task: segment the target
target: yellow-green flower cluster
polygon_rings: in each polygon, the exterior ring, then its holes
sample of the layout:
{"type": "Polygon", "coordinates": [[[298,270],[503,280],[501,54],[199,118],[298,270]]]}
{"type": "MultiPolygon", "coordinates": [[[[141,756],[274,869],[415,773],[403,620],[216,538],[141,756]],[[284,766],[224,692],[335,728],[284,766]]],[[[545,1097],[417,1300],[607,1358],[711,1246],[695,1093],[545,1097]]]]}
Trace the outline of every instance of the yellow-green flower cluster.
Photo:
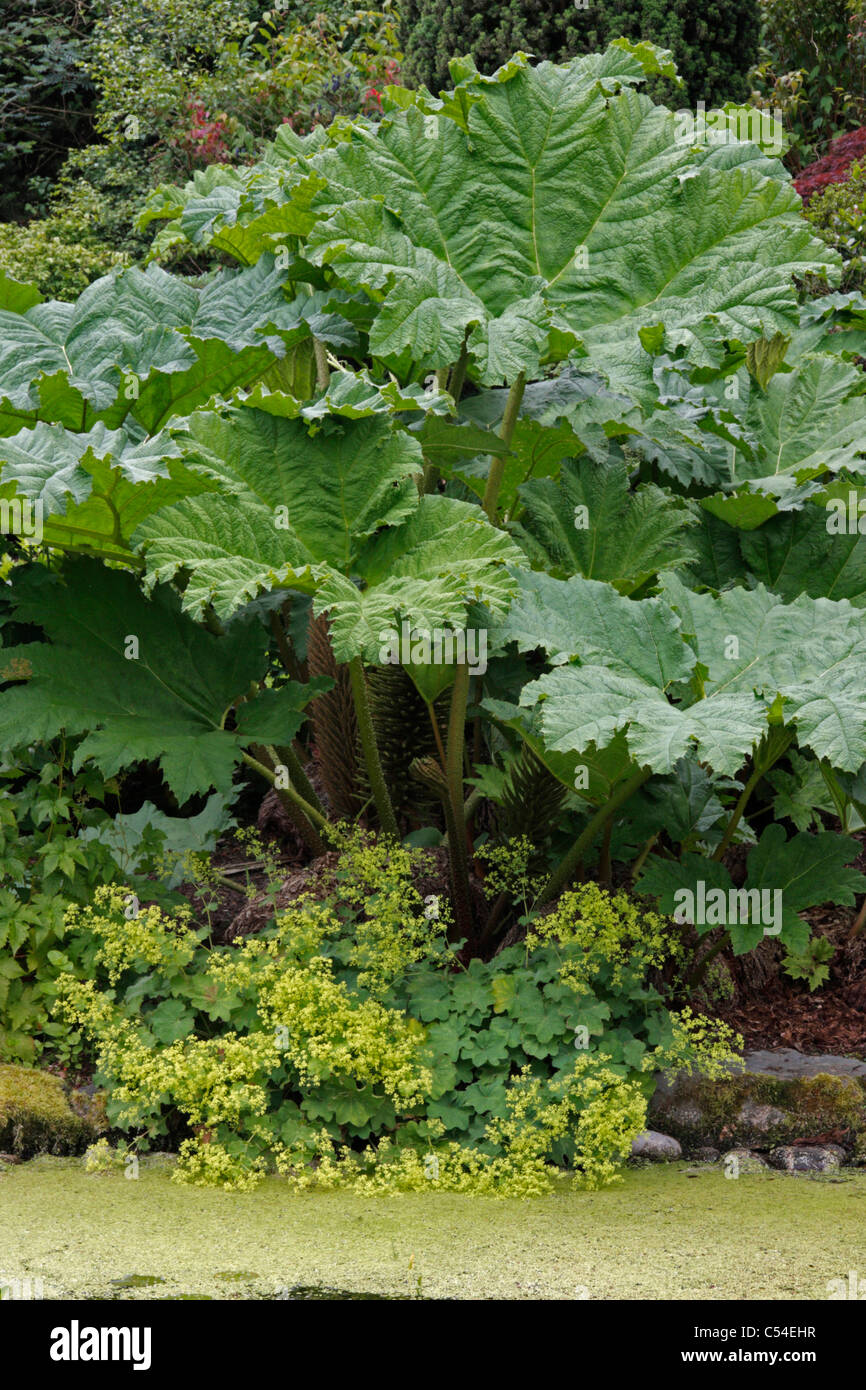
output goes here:
{"type": "Polygon", "coordinates": [[[141,963],[167,971],[181,970],[191,962],[199,945],[198,934],[189,927],[189,911],[184,909],[169,917],[157,906],[139,908],[132,894],[117,885],[102,886],[96,890],[92,904],[82,910],[72,905],[66,912],[66,930],[86,930],[100,941],[97,958],[105,967],[112,984],[127,970],[141,963]]]}
{"type": "Polygon", "coordinates": [[[515,836],[502,843],[487,843],[477,848],[475,856],[485,864],[484,887],[487,897],[504,892],[514,901],[528,902],[536,897],[545,880],[544,875],[532,877],[529,872],[529,866],[537,850],[528,836],[515,836]]]}
{"type": "Polygon", "coordinates": [[[611,981],[614,986],[621,984],[625,971],[642,978],[652,967],[659,967],[682,953],[682,946],[673,924],[657,914],[640,910],[625,894],[611,895],[594,883],[587,883],[562,895],[554,911],[534,921],[525,943],[530,951],[545,941],[578,948],[563,963],[561,979],[578,990],[589,987],[604,966],[611,967],[611,981]]]}
{"type": "Polygon", "coordinates": [[[412,881],[412,858],[408,851],[387,841],[375,842],[354,829],[342,842],[338,881],[341,901],[357,911],[349,963],[359,971],[358,984],[375,995],[381,995],[396,980],[402,977],[413,964],[434,959],[446,949],[445,938],[448,924],[447,905],[440,901],[438,915],[431,917],[425,915],[424,904],[412,881]]]}
{"type": "Polygon", "coordinates": [[[298,1073],[301,1086],[318,1084],[323,1077],[336,1074],[351,1078],[357,1083],[380,1085],[387,1096],[404,1109],[427,1095],[432,1084],[431,1072],[419,1062],[420,1047],[424,1039],[424,1028],[416,1021],[373,1000],[361,1000],[350,994],[345,984],[334,979],[332,961],[317,956],[304,967],[289,967],[264,983],[258,1011],[263,1020],[271,1023],[274,1034],[282,1026],[286,1030],[283,1047],[298,1073]]]}
{"type": "Polygon", "coordinates": [[[695,1014],[689,1007],[669,1014],[672,1031],[672,1041],[655,1049],[652,1055],[654,1071],[675,1069],[693,1074],[697,1072],[710,1079],[718,1079],[730,1075],[735,1063],[741,1070],[743,1065],[740,1055],[743,1048],[743,1039],[736,1031],[722,1021],[695,1014]]]}

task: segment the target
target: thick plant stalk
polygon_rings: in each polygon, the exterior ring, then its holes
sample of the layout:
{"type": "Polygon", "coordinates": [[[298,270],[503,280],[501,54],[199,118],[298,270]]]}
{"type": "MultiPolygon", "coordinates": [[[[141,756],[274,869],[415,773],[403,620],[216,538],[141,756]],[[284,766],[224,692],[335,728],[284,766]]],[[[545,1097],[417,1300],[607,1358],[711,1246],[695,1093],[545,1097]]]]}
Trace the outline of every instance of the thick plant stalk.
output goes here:
{"type": "Polygon", "coordinates": [[[436,758],[429,756],[413,760],[411,770],[412,776],[437,794],[442,801],[446,830],[446,835],[443,844],[448,847],[454,921],[449,929],[448,938],[451,942],[469,938],[472,932],[473,922],[468,882],[468,867],[466,877],[458,880],[455,873],[455,857],[452,848],[455,844],[462,845],[465,859],[466,837],[466,823],[465,806],[458,821],[455,816],[446,773],[436,758]]]}
{"type": "Polygon", "coordinates": [[[463,788],[465,727],[470,681],[469,665],[464,662],[457,665],[451,701],[446,748],[446,767],[447,791],[446,812],[449,853],[456,924],[461,934],[467,937],[471,935],[473,927],[463,788]]]}
{"type": "Polygon", "coordinates": [[[455,402],[459,403],[466,377],[468,364],[468,350],[465,338],[458,359],[451,373],[448,389],[455,402]]]}
{"type": "Polygon", "coordinates": [[[330,375],[327,358],[327,349],[325,344],[314,336],[313,342],[317,381],[317,389],[325,391],[329,385],[330,375]]]}
{"type": "MultiPolygon", "coordinates": [[[[499,435],[506,445],[510,446],[525,388],[525,373],[521,373],[510,388],[500,429],[499,435]]],[[[491,464],[483,500],[483,508],[492,524],[496,524],[498,494],[500,489],[505,465],[505,457],[492,457],[491,464]]]]}
{"type": "Polygon", "coordinates": [[[635,882],[643,865],[658,839],[661,832],[655,832],[646,841],[636,858],[632,866],[630,873],[630,877],[633,883],[635,882]]]}
{"type": "Polygon", "coordinates": [[[748,803],[755,788],[764,775],[764,769],[756,768],[749,777],[737,802],[726,827],[722,839],[713,856],[714,860],[721,861],[731,842],[748,803]]]}
{"type": "Polygon", "coordinates": [[[327,848],[322,839],[317,827],[329,828],[328,822],[291,787],[276,787],[276,778],[272,769],[262,760],[243,751],[242,758],[245,763],[268,781],[274,788],[290,819],[307,847],[316,859],[326,853],[327,848]]]}
{"type": "Polygon", "coordinates": [[[786,726],[773,726],[763,738],[756,752],[752,771],[735,806],[724,832],[723,837],[713,856],[714,860],[721,861],[732,840],[754,790],[766,774],[783,755],[792,742],[794,735],[794,730],[786,726]]]}
{"type": "MultiPolygon", "coordinates": [[[[303,677],[299,664],[292,651],[287,639],[282,616],[273,610],[270,615],[270,623],[272,632],[275,638],[284,668],[291,679],[303,683],[303,677]]],[[[288,606],[283,604],[283,613],[288,606]]]]}
{"type": "Polygon", "coordinates": [[[291,781],[304,799],[318,811],[324,815],[324,808],[316,792],[306,775],[299,757],[295,752],[293,748],[287,745],[280,745],[275,748],[277,759],[287,767],[291,781]]]}
{"type": "Polygon", "coordinates": [[[572,847],[542,889],[534,905],[537,908],[554,898],[570,881],[587,849],[612,815],[625,801],[629,799],[652,774],[650,768],[641,769],[625,782],[620,785],[607,802],[602,805],[575,841],[572,847]]]}
{"type": "Polygon", "coordinates": [[[866,897],[865,895],[861,906],[852,924],[848,934],[848,940],[852,940],[858,936],[866,923],[866,897]]]}
{"type": "Polygon", "coordinates": [[[695,967],[689,974],[686,979],[687,986],[693,989],[700,985],[710,964],[730,943],[730,935],[728,931],[724,931],[710,949],[699,961],[695,967]]]}
{"type": "Polygon", "coordinates": [[[395,814],[384,776],[373,725],[363,665],[360,657],[354,657],[349,664],[350,677],[361,744],[371,789],[382,829],[389,836],[398,839],[399,833],[395,814]]]}

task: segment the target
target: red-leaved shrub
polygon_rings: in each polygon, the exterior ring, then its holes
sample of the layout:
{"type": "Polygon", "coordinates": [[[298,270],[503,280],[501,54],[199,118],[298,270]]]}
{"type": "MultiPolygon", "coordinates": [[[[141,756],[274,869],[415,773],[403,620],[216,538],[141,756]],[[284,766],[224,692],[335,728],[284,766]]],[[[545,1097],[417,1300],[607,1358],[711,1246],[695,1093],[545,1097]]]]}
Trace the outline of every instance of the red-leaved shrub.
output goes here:
{"type": "Polygon", "coordinates": [[[803,170],[794,181],[794,186],[805,203],[815,194],[832,184],[847,182],[851,165],[866,158],[866,125],[843,135],[832,141],[826,154],[803,170]]]}

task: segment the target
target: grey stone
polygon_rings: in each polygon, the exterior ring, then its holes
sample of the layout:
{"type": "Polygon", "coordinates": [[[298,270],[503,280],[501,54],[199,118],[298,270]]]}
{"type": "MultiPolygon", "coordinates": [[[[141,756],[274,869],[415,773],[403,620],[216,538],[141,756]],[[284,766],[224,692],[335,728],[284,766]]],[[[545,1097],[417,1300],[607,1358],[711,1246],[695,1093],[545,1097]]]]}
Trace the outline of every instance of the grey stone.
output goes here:
{"type": "Polygon", "coordinates": [[[776,1107],[749,1099],[742,1104],[736,1118],[734,1126],[737,1136],[748,1145],[748,1140],[758,1140],[764,1138],[780,1125],[784,1125],[790,1123],[790,1117],[784,1112],[776,1107]]]}
{"type": "Polygon", "coordinates": [[[139,1160],[140,1166],[148,1168],[163,1169],[173,1167],[178,1163],[178,1155],[173,1153],[161,1152],[153,1152],[141,1156],[139,1160]]]}
{"type": "Polygon", "coordinates": [[[677,1160],[682,1157],[682,1149],[680,1144],[676,1139],[653,1130],[649,1130],[639,1134],[632,1142],[630,1155],[634,1158],[640,1158],[660,1162],[677,1160]]]}
{"type": "Polygon", "coordinates": [[[859,1078],[866,1078],[866,1060],[828,1055],[807,1055],[790,1048],[785,1049],[752,1051],[744,1054],[745,1070],[750,1073],[788,1079],[799,1077],[811,1077],[819,1074],[859,1078]]]}
{"type": "Polygon", "coordinates": [[[695,1150],[692,1156],[695,1161],[707,1163],[714,1163],[718,1161],[720,1157],[720,1151],[716,1148],[709,1146],[702,1146],[695,1150]]]}
{"type": "Polygon", "coordinates": [[[737,1175],[756,1173],[766,1171],[769,1165],[761,1156],[746,1148],[740,1147],[726,1151],[722,1156],[721,1162],[730,1169],[732,1159],[736,1159],[736,1169],[737,1175]]]}
{"type": "Polygon", "coordinates": [[[836,1171],[841,1167],[845,1157],[845,1151],[837,1145],[791,1145],[777,1147],[770,1152],[769,1159],[771,1166],[791,1172],[816,1172],[820,1173],[836,1171]]]}
{"type": "Polygon", "coordinates": [[[714,1080],[686,1073],[658,1076],[648,1112],[648,1122],[654,1129],[676,1138],[690,1155],[699,1147],[770,1149],[835,1131],[844,1143],[849,1133],[859,1158],[866,1161],[866,1061],[829,1055],[810,1057],[791,1048],[748,1052],[738,1065],[730,1063],[728,1076],[714,1080]]]}
{"type": "Polygon", "coordinates": [[[685,1101],[664,1106],[663,1110],[659,1107],[653,1107],[654,1111],[668,1119],[672,1125],[676,1125],[685,1129],[697,1128],[704,1124],[705,1120],[704,1112],[698,1104],[693,1101],[689,1102],[685,1101]]]}

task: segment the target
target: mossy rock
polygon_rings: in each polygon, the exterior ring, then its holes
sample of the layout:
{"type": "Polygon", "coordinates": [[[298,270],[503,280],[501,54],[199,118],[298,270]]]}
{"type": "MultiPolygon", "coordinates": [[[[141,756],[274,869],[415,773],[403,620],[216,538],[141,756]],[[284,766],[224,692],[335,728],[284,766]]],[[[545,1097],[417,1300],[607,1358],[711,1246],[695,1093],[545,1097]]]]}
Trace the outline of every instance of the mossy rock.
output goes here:
{"type": "Polygon", "coordinates": [[[63,1155],[80,1154],[96,1136],[97,1130],[91,1120],[75,1113],[71,1106],[62,1082],[57,1076],[41,1070],[15,1065],[0,1065],[0,1150],[28,1159],[37,1154],[63,1155]]]}
{"type": "Polygon", "coordinates": [[[748,1072],[721,1080],[684,1076],[660,1081],[650,1106],[650,1122],[679,1141],[688,1154],[706,1146],[768,1150],[800,1140],[832,1138],[859,1157],[866,1152],[866,1092],[862,1079],[847,1075],[816,1075],[788,1077],[748,1072]]]}

